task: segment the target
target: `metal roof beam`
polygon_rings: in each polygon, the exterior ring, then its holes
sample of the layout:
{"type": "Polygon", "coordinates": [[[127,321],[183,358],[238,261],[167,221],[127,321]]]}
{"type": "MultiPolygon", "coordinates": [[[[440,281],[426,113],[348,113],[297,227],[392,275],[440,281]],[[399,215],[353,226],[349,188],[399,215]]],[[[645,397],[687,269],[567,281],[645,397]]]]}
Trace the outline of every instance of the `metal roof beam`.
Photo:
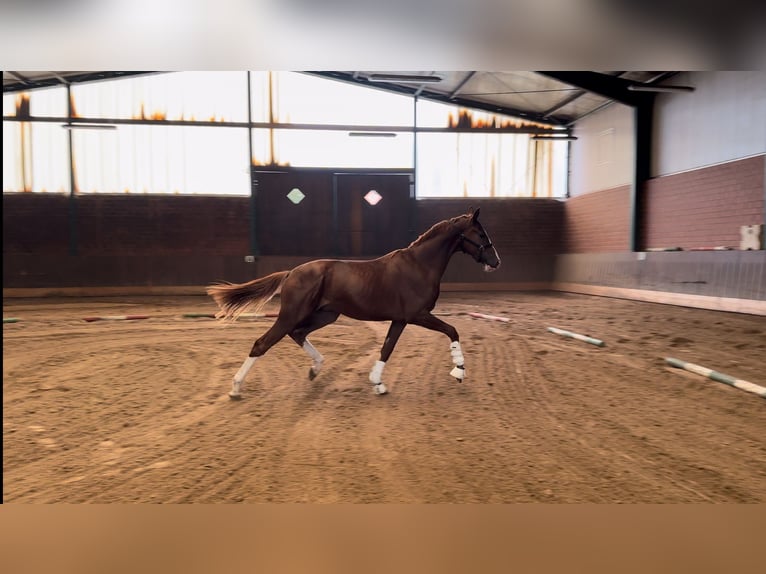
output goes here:
{"type": "MultiPolygon", "coordinates": [[[[28,79],[25,84],[20,84],[3,85],[3,93],[9,93],[56,86],[62,85],[62,80],[70,84],[90,82],[134,76],[154,74],[160,72],[150,71],[106,71],[102,72],[90,72],[62,77],[58,74],[52,74],[52,77],[38,80],[28,79]]],[[[17,71],[14,75],[18,75],[17,71]]]]}
{"type": "Polygon", "coordinates": [[[558,103],[552,107],[544,111],[543,114],[544,117],[548,117],[555,112],[578,99],[587,93],[587,91],[580,89],[575,92],[558,103]]]}
{"type": "MultiPolygon", "coordinates": [[[[543,116],[547,117],[569,104],[570,104],[589,92],[585,90],[580,89],[554,106],[543,112],[543,116]]],[[[615,77],[621,77],[625,72],[621,70],[620,72],[616,72],[609,74],[615,77]]]]}
{"type": "Polygon", "coordinates": [[[629,106],[634,107],[644,104],[652,96],[646,93],[629,91],[628,87],[636,84],[636,82],[610,75],[587,71],[540,71],[539,74],[555,79],[586,91],[591,92],[629,106]]]}
{"type": "Polygon", "coordinates": [[[23,84],[28,85],[29,83],[29,79],[20,74],[20,73],[12,71],[8,71],[4,72],[6,73],[14,78],[23,84]]]}
{"type": "Polygon", "coordinates": [[[50,73],[57,79],[58,79],[61,84],[66,85],[70,84],[70,82],[65,78],[59,74],[54,72],[50,73]]]}
{"type": "Polygon", "coordinates": [[[449,98],[455,98],[462,89],[470,80],[476,73],[476,71],[469,71],[466,77],[462,79],[456,88],[450,93],[449,98]]]}

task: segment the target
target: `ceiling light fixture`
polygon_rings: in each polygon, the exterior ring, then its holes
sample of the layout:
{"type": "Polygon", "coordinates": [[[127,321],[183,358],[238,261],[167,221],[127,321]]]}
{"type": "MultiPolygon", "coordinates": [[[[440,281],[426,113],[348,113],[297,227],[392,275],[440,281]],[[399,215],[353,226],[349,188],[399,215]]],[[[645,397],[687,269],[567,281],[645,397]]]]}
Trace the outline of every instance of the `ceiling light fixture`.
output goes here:
{"type": "Polygon", "coordinates": [[[347,134],[352,137],[373,137],[390,138],[397,137],[397,134],[393,132],[356,131],[352,131],[347,134]]]}
{"type": "Polygon", "coordinates": [[[687,92],[694,92],[696,88],[689,86],[656,85],[635,84],[627,87],[628,91],[647,92],[666,92],[670,93],[687,92]]]}
{"type": "Polygon", "coordinates": [[[575,136],[569,135],[532,135],[530,139],[534,141],[573,141],[579,139],[575,136]]]}
{"type": "Polygon", "coordinates": [[[62,124],[61,128],[68,130],[82,129],[101,130],[113,130],[117,129],[117,126],[112,124],[62,124]]]}
{"type": "Polygon", "coordinates": [[[438,83],[443,81],[442,77],[434,75],[421,75],[399,74],[387,74],[378,73],[372,74],[366,79],[371,82],[383,82],[406,83],[413,83],[417,84],[428,83],[438,83]]]}

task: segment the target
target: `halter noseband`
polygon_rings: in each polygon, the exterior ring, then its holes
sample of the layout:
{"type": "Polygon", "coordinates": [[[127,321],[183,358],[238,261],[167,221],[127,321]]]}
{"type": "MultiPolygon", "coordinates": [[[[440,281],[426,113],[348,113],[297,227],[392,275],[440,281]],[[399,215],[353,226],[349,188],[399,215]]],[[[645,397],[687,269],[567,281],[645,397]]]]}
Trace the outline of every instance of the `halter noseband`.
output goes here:
{"type": "Polygon", "coordinates": [[[486,244],[480,244],[467,237],[461,233],[459,237],[460,237],[461,242],[467,242],[469,243],[478,249],[476,260],[480,261],[482,257],[485,250],[494,247],[491,241],[486,244]]]}

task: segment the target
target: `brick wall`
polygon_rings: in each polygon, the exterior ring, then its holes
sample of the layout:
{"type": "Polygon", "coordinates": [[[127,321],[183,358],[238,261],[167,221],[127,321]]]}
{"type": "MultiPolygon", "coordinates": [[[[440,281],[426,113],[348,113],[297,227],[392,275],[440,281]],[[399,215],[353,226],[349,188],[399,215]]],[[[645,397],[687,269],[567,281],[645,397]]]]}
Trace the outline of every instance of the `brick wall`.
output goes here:
{"type": "MultiPolygon", "coordinates": [[[[246,253],[249,248],[249,198],[227,197],[99,195],[84,195],[76,197],[76,239],[79,255],[146,255],[215,253],[219,254],[246,253]]],[[[63,195],[22,193],[18,194],[3,194],[3,253],[34,253],[38,254],[67,253],[69,248],[69,198],[63,195]]]]}
{"type": "MultiPolygon", "coordinates": [[[[85,195],[76,197],[76,229],[77,255],[69,255],[69,198],[62,194],[3,194],[3,248],[4,288],[41,287],[201,285],[217,280],[244,281],[260,275],[262,270],[289,268],[296,264],[295,254],[265,254],[253,263],[244,262],[244,256],[250,253],[250,199],[239,197],[85,195]]],[[[560,252],[564,203],[555,200],[513,199],[474,200],[446,199],[415,201],[412,208],[412,240],[435,222],[464,213],[471,206],[482,208],[481,218],[501,254],[503,265],[497,273],[486,274],[469,258],[463,255],[456,256],[446,272],[445,282],[542,282],[552,279],[554,256],[560,252]]],[[[287,232],[295,234],[301,231],[290,227],[287,232]]]]}
{"type": "Polygon", "coordinates": [[[564,213],[564,203],[558,200],[550,199],[511,198],[505,199],[472,199],[430,199],[417,202],[416,225],[420,233],[436,222],[467,212],[470,207],[481,208],[480,220],[486,228],[493,242],[506,253],[525,254],[559,254],[563,246],[562,228],[564,213]]]}
{"type": "Polygon", "coordinates": [[[562,230],[564,211],[564,202],[551,199],[510,198],[506,199],[472,199],[429,199],[416,202],[415,226],[419,233],[427,229],[436,222],[454,217],[468,211],[469,207],[481,208],[480,220],[490,236],[502,261],[501,267],[494,273],[488,274],[468,256],[459,253],[452,258],[444,276],[444,283],[464,283],[487,284],[495,283],[518,284],[543,284],[553,280],[555,256],[562,250],[562,230]]]}
{"type": "Polygon", "coordinates": [[[682,173],[656,178],[649,181],[645,192],[644,239],[647,247],[680,247],[687,248],[717,246],[727,246],[738,247],[740,240],[740,226],[764,223],[764,185],[765,155],[754,157],[682,173]]]}
{"type": "Polygon", "coordinates": [[[564,253],[617,252],[628,251],[630,244],[630,186],[621,186],[614,188],[582,195],[568,200],[565,207],[565,221],[563,234],[565,238],[564,253]]]}
{"type": "Polygon", "coordinates": [[[50,194],[42,195],[29,193],[9,194],[3,192],[3,253],[66,254],[69,248],[69,199],[66,195],[50,194]]]}
{"type": "MultiPolygon", "coordinates": [[[[645,248],[674,247],[689,248],[719,246],[738,247],[740,239],[740,226],[764,223],[764,187],[765,155],[741,160],[649,180],[644,191],[643,240],[645,248]]],[[[564,253],[625,252],[630,247],[630,186],[623,186],[571,198],[566,202],[564,235],[565,239],[564,253]]]]}
{"type": "Polygon", "coordinates": [[[94,196],[78,196],[77,203],[77,216],[80,253],[85,254],[117,253],[122,254],[227,254],[248,252],[249,246],[250,207],[249,198],[231,197],[200,197],[94,196]]]}

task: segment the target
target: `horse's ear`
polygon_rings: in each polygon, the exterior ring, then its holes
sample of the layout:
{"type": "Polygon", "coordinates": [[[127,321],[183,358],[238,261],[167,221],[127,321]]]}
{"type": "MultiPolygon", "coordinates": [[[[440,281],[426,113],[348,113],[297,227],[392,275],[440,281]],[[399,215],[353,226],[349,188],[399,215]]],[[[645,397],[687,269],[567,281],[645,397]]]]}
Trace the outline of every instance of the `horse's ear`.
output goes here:
{"type": "Polygon", "coordinates": [[[474,211],[472,207],[471,210],[469,212],[472,216],[472,221],[477,221],[480,212],[480,208],[478,208],[474,211]]]}

